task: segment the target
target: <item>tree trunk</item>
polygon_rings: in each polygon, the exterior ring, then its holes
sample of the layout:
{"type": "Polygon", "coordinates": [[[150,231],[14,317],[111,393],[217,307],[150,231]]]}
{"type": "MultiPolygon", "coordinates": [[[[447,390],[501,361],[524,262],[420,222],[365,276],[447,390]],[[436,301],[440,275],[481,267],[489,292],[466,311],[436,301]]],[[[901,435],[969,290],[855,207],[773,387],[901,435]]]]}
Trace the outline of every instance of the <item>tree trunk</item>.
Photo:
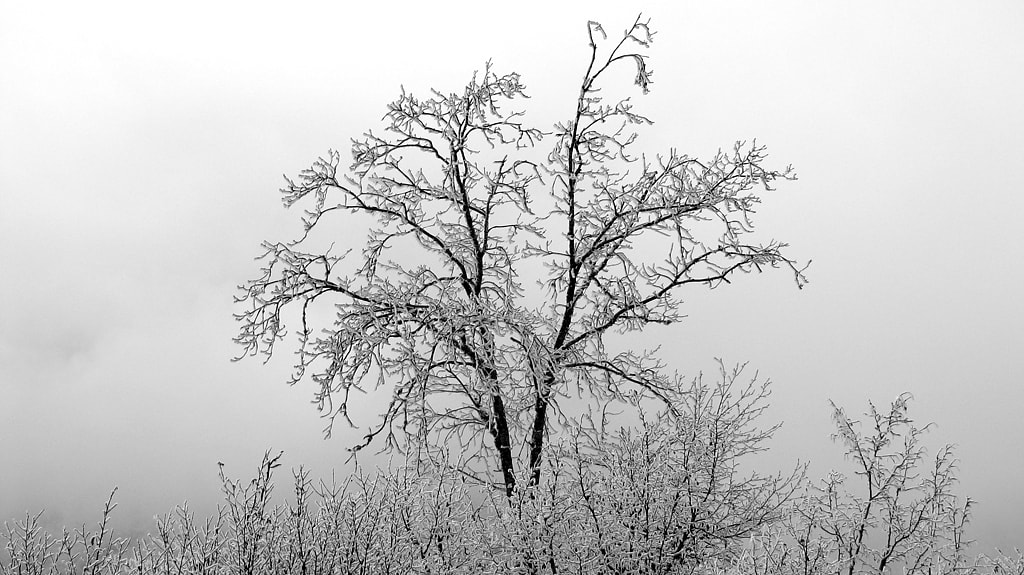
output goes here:
{"type": "Polygon", "coordinates": [[[460,349],[474,362],[478,376],[489,386],[492,404],[492,412],[487,420],[488,430],[492,436],[497,453],[506,495],[510,499],[515,491],[516,482],[508,418],[499,386],[498,373],[492,351],[493,337],[487,330],[480,328],[477,333],[485,343],[479,350],[474,350],[467,342],[464,337],[460,343],[460,349]]]}
{"type": "Polygon", "coordinates": [[[547,420],[548,398],[549,393],[554,383],[554,374],[548,369],[539,383],[535,398],[534,415],[531,432],[529,463],[531,472],[530,486],[535,486],[540,484],[541,467],[543,454],[543,446],[547,420]]]}
{"type": "Polygon", "coordinates": [[[493,418],[490,429],[498,455],[499,462],[505,487],[506,497],[512,498],[516,483],[507,417],[502,397],[497,392],[492,395],[493,418]]]}

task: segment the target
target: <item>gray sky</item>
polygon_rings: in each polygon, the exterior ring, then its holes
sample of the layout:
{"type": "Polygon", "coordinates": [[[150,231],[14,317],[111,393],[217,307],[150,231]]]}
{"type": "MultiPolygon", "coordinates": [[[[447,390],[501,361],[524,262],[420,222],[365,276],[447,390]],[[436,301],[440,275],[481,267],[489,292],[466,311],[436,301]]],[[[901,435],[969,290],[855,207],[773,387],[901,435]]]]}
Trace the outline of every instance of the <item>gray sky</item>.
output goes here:
{"type": "MultiPolygon", "coordinates": [[[[110,488],[120,485],[118,527],[148,529],[152,517],[187,499],[207,511],[218,497],[217,460],[234,475],[249,475],[266,448],[286,450],[286,463],[325,473],[344,460],[351,436],[323,441],[308,387],[287,388],[288,361],[233,363],[233,288],[253,275],[260,240],[295,237],[299,213],[282,210],[276,191],[283,173],[294,174],[331,147],[347,150],[349,139],[374,126],[402,83],[411,92],[458,89],[489,56],[499,71],[518,70],[528,86],[530,119],[544,128],[571,113],[586,57],[586,20],[600,20],[612,34],[631,23],[638,6],[621,2],[464,4],[361,2],[267,4],[180,2],[168,7],[132,2],[5,4],[0,25],[0,440],[0,519],[45,507],[51,524],[93,522],[110,488]]],[[[644,7],[658,35],[652,52],[653,94],[634,101],[655,122],[638,144],[652,153],[674,147],[705,157],[739,139],[758,138],[779,166],[792,163],[801,178],[766,197],[757,222],[761,234],[791,242],[791,256],[813,260],[808,288],[798,292],[785,272],[745,277],[724,289],[689,296],[683,325],[651,332],[644,341],[662,344],[682,371],[714,370],[713,357],[746,362],[776,383],[771,419],[785,421],[771,455],[780,464],[811,459],[816,476],[843,462],[830,441],[829,398],[859,413],[870,399],[885,405],[903,390],[913,393],[912,416],[938,424],[930,440],[960,445],[962,492],[978,500],[974,534],[991,545],[1024,545],[1024,419],[1018,415],[1024,398],[1024,268],[1014,260],[1024,238],[1019,222],[1024,203],[1019,174],[1024,147],[1024,4],[1017,2],[684,2],[644,7]]]]}

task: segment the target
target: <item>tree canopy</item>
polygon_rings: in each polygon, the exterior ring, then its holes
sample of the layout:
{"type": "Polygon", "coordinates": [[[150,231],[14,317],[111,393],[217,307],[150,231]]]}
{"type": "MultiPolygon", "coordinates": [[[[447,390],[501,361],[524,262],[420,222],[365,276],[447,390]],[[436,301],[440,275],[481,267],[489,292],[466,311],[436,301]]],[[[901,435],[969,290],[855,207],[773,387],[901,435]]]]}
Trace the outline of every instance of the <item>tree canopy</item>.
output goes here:
{"type": "Polygon", "coordinates": [[[600,23],[587,23],[589,54],[578,95],[565,120],[547,131],[527,125],[522,104],[527,90],[519,73],[497,73],[490,62],[461,91],[418,96],[404,92],[387,107],[383,128],[353,141],[347,170],[338,151],[329,151],[282,188],[284,205],[304,207],[303,232],[296,240],[264,242],[261,273],[241,287],[238,342],[246,355],[273,354],[288,325],[296,325],[298,356],[291,382],[314,381],[319,409],[333,423],[339,417],[351,423],[360,390],[389,395],[388,405],[354,450],[373,444],[426,451],[459,445],[464,474],[501,487],[511,497],[519,481],[540,484],[546,443],[553,431],[588,434],[607,424],[614,407],[654,401],[676,414],[691,391],[688,381],[669,371],[653,350],[629,348],[610,336],[681,321],[681,291],[730,283],[739,273],[782,267],[791,271],[799,287],[806,283],[802,267],[787,255],[784,242],[752,242],[753,215],[762,193],[795,176],[791,168],[768,168],[764,145],[740,142],[705,159],[673,150],[651,155],[635,151],[639,129],[652,123],[625,98],[609,102],[603,96],[619,67],[632,67],[635,87],[646,94],[654,81],[646,52],[655,34],[639,17],[620,37],[609,41],[600,23]],[[359,229],[351,222],[372,221],[358,251],[345,230],[359,229]],[[332,235],[328,248],[313,238],[332,235]]]}

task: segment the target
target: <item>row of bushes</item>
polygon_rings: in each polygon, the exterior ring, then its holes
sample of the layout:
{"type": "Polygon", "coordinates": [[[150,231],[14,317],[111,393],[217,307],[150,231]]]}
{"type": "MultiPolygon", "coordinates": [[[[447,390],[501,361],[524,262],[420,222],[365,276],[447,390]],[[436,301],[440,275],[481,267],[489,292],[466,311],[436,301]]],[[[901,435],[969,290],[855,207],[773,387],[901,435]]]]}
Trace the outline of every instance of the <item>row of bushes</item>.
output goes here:
{"type": "Polygon", "coordinates": [[[353,475],[341,483],[314,482],[303,468],[293,472],[293,493],[274,505],[275,474],[282,456],[266,455],[254,479],[239,482],[221,474],[225,500],[215,516],[198,520],[186,505],[157,520],[153,534],[138,540],[115,536],[109,521],[115,506],[112,493],[96,529],[46,533],[37,514],[7,525],[0,574],[83,573],[237,574],[572,573],[714,573],[799,575],[881,573],[928,574],[1024,574],[1024,559],[1020,555],[991,558],[972,554],[966,532],[972,503],[954,495],[956,463],[949,447],[929,456],[921,444],[921,432],[907,416],[907,396],[900,397],[885,411],[871,407],[863,426],[836,407],[837,436],[854,467],[852,475],[833,473],[818,483],[805,482],[803,470],[773,475],[743,472],[739,458],[760,449],[773,430],[756,427],[768,389],[749,387],[737,393],[722,387],[696,388],[686,409],[645,419],[630,429],[592,428],[553,445],[542,484],[518,490],[512,499],[472,477],[458,462],[434,456],[387,471],[353,475]]]}

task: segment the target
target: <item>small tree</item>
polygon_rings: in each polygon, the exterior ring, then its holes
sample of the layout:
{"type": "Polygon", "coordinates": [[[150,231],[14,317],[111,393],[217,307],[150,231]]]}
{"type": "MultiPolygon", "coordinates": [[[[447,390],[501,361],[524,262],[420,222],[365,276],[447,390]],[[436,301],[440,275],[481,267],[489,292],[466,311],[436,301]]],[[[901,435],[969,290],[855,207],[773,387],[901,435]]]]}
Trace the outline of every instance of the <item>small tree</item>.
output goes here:
{"type": "Polygon", "coordinates": [[[674,414],[687,387],[648,350],[613,350],[609,335],[681,320],[679,293],[687,287],[715,288],[741,272],[781,266],[791,269],[800,287],[806,280],[779,242],[756,244],[747,239],[759,189],[770,190],[776,180],[794,178],[792,171],[765,168],[765,147],[740,143],[705,160],[673,151],[651,158],[633,153],[637,127],[652,123],[626,99],[606,104],[601,91],[610,71],[622,65],[635,66],[635,83],[646,94],[653,78],[644,52],[654,35],[639,17],[617,42],[608,45],[601,25],[588,22],[589,60],[570,117],[549,133],[525,125],[522,112],[502,108],[526,96],[519,73],[497,74],[489,64],[460,92],[420,98],[406,92],[388,106],[384,131],[354,141],[348,175],[339,174],[340,154],[331,150],[283,188],[285,206],[306,205],[303,235],[293,242],[264,242],[262,274],[241,287],[238,342],[246,354],[272,354],[289,321],[298,322],[298,358],[292,383],[308,377],[317,384],[316,403],[332,423],[339,416],[351,422],[352,392],[370,389],[391,393],[389,404],[355,451],[382,437],[387,446],[456,444],[479,457],[466,460],[465,472],[488,482],[496,462],[499,484],[511,497],[519,469],[533,486],[540,482],[546,437],[554,430],[581,426],[566,410],[577,401],[627,405],[637,398],[658,399],[674,414]],[[345,253],[311,247],[338,219],[362,215],[374,223],[353,263],[345,253]],[[548,136],[554,140],[546,157],[537,157],[535,145],[548,136]],[[333,313],[322,313],[321,300],[334,305],[333,313]],[[533,290],[530,278],[538,279],[543,290],[533,290]]]}
{"type": "Polygon", "coordinates": [[[906,575],[957,573],[968,575],[979,573],[1020,572],[1020,559],[1004,555],[993,558],[970,554],[971,541],[966,536],[973,500],[960,498],[955,492],[958,465],[950,445],[942,446],[930,458],[923,444],[923,435],[929,426],[917,427],[908,414],[909,394],[902,394],[884,411],[871,404],[863,423],[833,404],[833,418],[838,432],[833,437],[841,444],[853,470],[852,477],[834,470],[818,484],[808,486],[804,496],[793,499],[787,519],[774,524],[751,543],[748,554],[733,564],[738,573],[776,573],[782,575],[846,575],[900,573],[906,575]]]}
{"type": "Polygon", "coordinates": [[[848,487],[846,475],[831,473],[798,508],[798,523],[809,535],[798,540],[802,548],[814,547],[814,554],[830,561],[835,572],[850,575],[858,573],[882,573],[895,570],[908,574],[965,571],[971,566],[966,552],[970,542],[964,537],[972,500],[961,501],[954,491],[956,481],[956,460],[951,446],[945,445],[930,459],[922,443],[922,435],[929,426],[917,427],[907,413],[909,394],[903,394],[895,400],[887,411],[880,411],[870,403],[866,431],[862,431],[861,424],[833,404],[833,417],[837,427],[836,439],[841,443],[854,466],[855,481],[848,487]]]}

